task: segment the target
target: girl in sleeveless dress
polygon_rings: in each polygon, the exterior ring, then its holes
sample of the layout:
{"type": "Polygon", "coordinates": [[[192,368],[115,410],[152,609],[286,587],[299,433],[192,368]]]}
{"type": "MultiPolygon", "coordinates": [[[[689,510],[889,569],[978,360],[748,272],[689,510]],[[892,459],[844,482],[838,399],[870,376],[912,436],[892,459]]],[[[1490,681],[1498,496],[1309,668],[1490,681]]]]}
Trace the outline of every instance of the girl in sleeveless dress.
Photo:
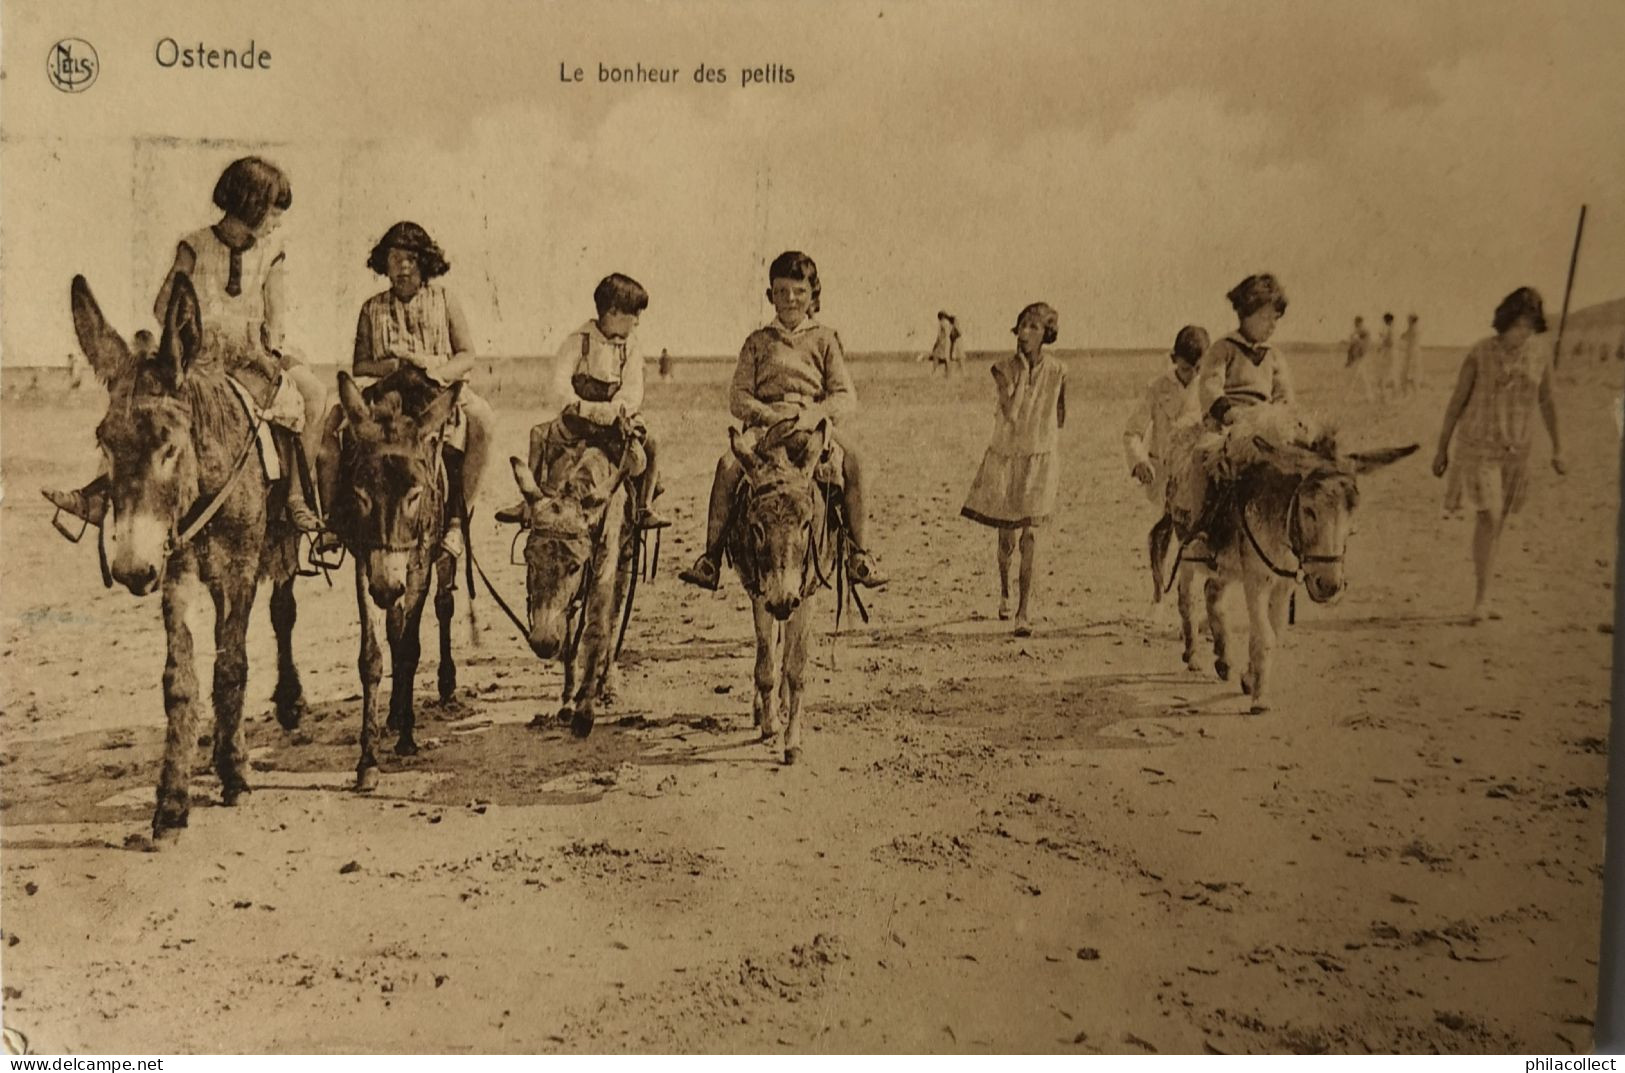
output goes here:
{"type": "MultiPolygon", "coordinates": [[[[442,250],[421,225],[402,220],[391,226],[370,252],[366,266],[390,281],[390,287],[366,300],[358,318],[351,370],[356,377],[382,379],[405,365],[415,365],[440,385],[466,379],[476,361],[471,332],[456,297],[434,280],[451,269],[442,250]]],[[[476,493],[485,470],[496,419],[489,403],[463,384],[458,404],[467,423],[461,486],[463,508],[471,515],[476,493]]],[[[342,408],[334,406],[325,420],[318,462],[322,495],[332,497],[338,482],[339,438],[344,419],[342,408]]],[[[448,525],[441,541],[444,552],[461,559],[465,549],[461,525],[448,525]]],[[[336,550],[337,538],[328,533],[323,540],[322,551],[336,550]]]]}
{"type": "Polygon", "coordinates": [[[1021,554],[1015,635],[1031,636],[1031,593],[1036,561],[1036,529],[1048,524],[1054,509],[1058,484],[1057,457],[1058,431],[1065,423],[1065,376],[1058,360],[1044,357],[1043,347],[1057,339],[1058,315],[1047,303],[1036,302],[1021,310],[1013,330],[1017,340],[1017,353],[992,367],[997,393],[994,435],[961,512],[964,517],[998,529],[999,619],[1009,619],[1009,572],[1018,542],[1021,554]]]}
{"type": "MultiPolygon", "coordinates": [[[[291,186],[283,171],[258,156],[236,160],[223,171],[213,191],[213,203],[224,212],[220,222],[182,237],[154,306],[159,322],[165,318],[175,279],[183,274],[190,278],[199,303],[205,341],[196,368],[221,364],[229,374],[246,365],[254,368],[277,388],[267,408],[267,419],[282,430],[276,436],[283,471],[288,481],[287,509],[292,523],[304,533],[321,529],[320,519],[307,501],[302,433],[318,426],[325,395],[320,383],[298,355],[286,348],[283,330],[285,251],[275,237],[282,213],[291,206],[291,186]]],[[[57,508],[99,525],[106,510],[105,471],[83,489],[67,492],[46,490],[44,494],[57,508]]]]}
{"type": "Polygon", "coordinates": [[[1471,623],[1502,617],[1488,603],[1488,589],[1500,539],[1508,515],[1521,509],[1528,482],[1528,463],[1534,432],[1533,412],[1538,408],[1552,444],[1551,466],[1561,477],[1566,471],[1561,450],[1556,408],[1552,392],[1551,347],[1536,337],[1546,331],[1542,299],[1534,288],[1522,287],[1505,297],[1492,318],[1496,334],[1477,343],[1465,357],[1454,393],[1448,404],[1432,470],[1437,477],[1448,475],[1445,509],[1452,514],[1468,506],[1476,511],[1473,551],[1476,587],[1471,623]],[[1453,438],[1457,447],[1454,460],[1449,456],[1453,438]]]}

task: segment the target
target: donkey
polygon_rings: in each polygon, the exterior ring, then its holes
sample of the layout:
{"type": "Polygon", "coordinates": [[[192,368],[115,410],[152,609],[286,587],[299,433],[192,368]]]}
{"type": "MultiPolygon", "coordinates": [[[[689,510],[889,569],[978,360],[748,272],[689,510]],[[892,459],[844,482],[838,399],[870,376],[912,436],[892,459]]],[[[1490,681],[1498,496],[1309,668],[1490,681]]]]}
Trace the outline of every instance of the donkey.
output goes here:
{"type": "MultiPolygon", "coordinates": [[[[109,407],[95,434],[110,466],[110,503],[99,536],[105,582],[117,581],[137,597],[160,591],[167,646],[163,683],[167,730],[152,827],[155,841],[173,840],[188,823],[190,778],[197,744],[198,692],[188,611],[200,583],[212,601],[215,614],[213,763],[228,807],[250,790],[242,721],[243,693],[247,677],[246,631],[260,578],[272,581],[270,610],[278,651],[278,679],[273,696],[278,720],[287,730],[297,726],[306,708],[290,638],[298,614],[293,591],[298,536],[268,500],[274,487],[253,455],[259,427],[216,355],[206,352],[198,298],[188,276],[176,276],[155,355],[139,360],[103,316],[83,276],[73,278],[70,294],[72,317],[80,347],[109,393],[109,407]]],[[[275,388],[249,367],[234,374],[262,406],[275,388]]]]}
{"type": "Polygon", "coordinates": [[[1209,595],[1210,621],[1222,676],[1229,629],[1220,604],[1228,588],[1241,583],[1249,616],[1249,663],[1241,678],[1241,689],[1252,697],[1251,713],[1265,713],[1273,649],[1287,622],[1289,599],[1300,578],[1310,599],[1317,603],[1333,603],[1345,589],[1344,560],[1358,498],[1357,477],[1387,466],[1417,451],[1418,445],[1340,455],[1331,436],[1325,434],[1310,445],[1277,445],[1262,437],[1253,437],[1260,458],[1240,471],[1208,536],[1217,564],[1209,595]]]}
{"type": "Polygon", "coordinates": [[[786,419],[766,430],[752,451],[742,448],[737,432],[730,428],[730,447],[743,470],[738,503],[728,539],[727,553],[751,599],[756,638],[753,715],[764,742],[775,742],[779,735],[781,711],[785,717],[783,763],[794,764],[801,756],[801,713],[813,597],[836,573],[838,531],[823,485],[816,478],[819,461],[829,441],[829,426],[823,420],[812,431],[796,430],[794,419],[786,419]]]}
{"type": "Polygon", "coordinates": [[[329,522],[354,559],[356,600],[361,631],[358,667],[362,683],[362,723],[355,789],[375,790],[379,776],[376,750],[379,737],[377,694],[382,675],[382,658],[373,611],[382,610],[391,654],[392,687],[386,727],[398,734],[394,750],[400,756],[415,755],[414,677],[421,657],[420,627],[432,573],[438,571],[435,599],[440,645],[438,684],[441,701],[450,701],[456,689],[456,668],[451,646],[456,561],[441,550],[441,539],[450,519],[448,501],[456,482],[456,457],[442,457],[444,432],[457,404],[461,383],[441,389],[415,368],[406,367],[362,391],[347,372],[338,373],[339,396],[348,424],[340,453],[339,480],[329,522]]]}
{"type": "MultiPolygon", "coordinates": [[[[627,601],[634,571],[637,534],[629,519],[627,431],[624,427],[617,459],[602,447],[588,443],[562,454],[538,480],[523,460],[510,456],[510,466],[525,503],[527,615],[527,641],[540,659],[560,659],[564,678],[558,721],[568,722],[575,737],[585,738],[592,732],[599,703],[612,703],[616,694],[615,623],[627,601]]],[[[543,726],[547,721],[539,714],[530,725],[543,726]]]]}

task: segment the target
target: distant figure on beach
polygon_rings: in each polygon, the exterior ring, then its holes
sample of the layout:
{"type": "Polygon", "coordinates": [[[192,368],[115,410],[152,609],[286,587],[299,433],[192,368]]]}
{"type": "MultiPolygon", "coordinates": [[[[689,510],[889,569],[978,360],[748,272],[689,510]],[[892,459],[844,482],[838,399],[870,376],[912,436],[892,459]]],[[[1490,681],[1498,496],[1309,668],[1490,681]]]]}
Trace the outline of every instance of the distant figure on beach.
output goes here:
{"type": "Polygon", "coordinates": [[[1536,337],[1547,330],[1541,295],[1532,287],[1521,287],[1501,301],[1492,319],[1496,334],[1475,344],[1464,359],[1454,393],[1448,403],[1432,469],[1435,476],[1449,475],[1445,497],[1445,511],[1453,513],[1469,507],[1477,512],[1472,547],[1475,572],[1475,596],[1470,621],[1474,624],[1502,616],[1489,605],[1488,590],[1501,535],[1508,515],[1521,508],[1529,482],[1528,461],[1533,438],[1533,412],[1538,408],[1552,444],[1551,466],[1560,477],[1565,471],[1552,384],[1552,347],[1536,337]],[[1449,457],[1453,437],[1457,456],[1449,457]]]}
{"type": "Polygon", "coordinates": [[[1346,344],[1347,356],[1345,368],[1354,371],[1360,383],[1363,396],[1366,401],[1371,401],[1374,394],[1369,371],[1365,361],[1370,345],[1370,334],[1363,321],[1363,317],[1357,315],[1354,319],[1353,331],[1346,344]]]}
{"type": "Polygon", "coordinates": [[[961,333],[955,316],[945,311],[938,311],[938,333],[930,357],[934,373],[939,366],[945,377],[951,374],[954,367],[962,358],[959,346],[961,333]]]}
{"type": "Polygon", "coordinates": [[[662,380],[670,380],[673,370],[673,360],[667,349],[663,348],[660,353],[658,361],[658,374],[662,380]]]}
{"type": "Polygon", "coordinates": [[[1400,380],[1403,391],[1408,394],[1420,390],[1423,380],[1419,357],[1420,334],[1418,315],[1413,312],[1408,315],[1408,325],[1400,337],[1404,347],[1402,373],[1400,380]]]}
{"type": "Polygon", "coordinates": [[[70,390],[78,390],[82,384],[83,363],[76,351],[68,351],[67,358],[68,384],[70,390]]]}
{"type": "Polygon", "coordinates": [[[157,351],[158,343],[153,333],[145,328],[135,332],[132,341],[132,347],[135,357],[139,360],[145,360],[151,358],[157,351]]]}
{"type": "Polygon", "coordinates": [[[1399,371],[1395,358],[1394,314],[1386,311],[1383,315],[1383,326],[1378,348],[1379,357],[1378,368],[1380,383],[1379,393],[1385,399],[1392,395],[1398,395],[1400,386],[1399,371]]]}
{"type": "Polygon", "coordinates": [[[1035,302],[1022,309],[1015,324],[1016,353],[991,367],[997,393],[993,436],[960,514],[968,519],[997,529],[997,558],[1000,582],[999,619],[1009,619],[1009,577],[1012,558],[1018,545],[1021,553],[1014,632],[1019,638],[1032,635],[1030,598],[1036,565],[1036,529],[1047,524],[1054,510],[1058,485],[1058,432],[1065,422],[1065,373],[1057,359],[1044,357],[1043,348],[1058,338],[1058,315],[1047,303],[1035,302]]]}

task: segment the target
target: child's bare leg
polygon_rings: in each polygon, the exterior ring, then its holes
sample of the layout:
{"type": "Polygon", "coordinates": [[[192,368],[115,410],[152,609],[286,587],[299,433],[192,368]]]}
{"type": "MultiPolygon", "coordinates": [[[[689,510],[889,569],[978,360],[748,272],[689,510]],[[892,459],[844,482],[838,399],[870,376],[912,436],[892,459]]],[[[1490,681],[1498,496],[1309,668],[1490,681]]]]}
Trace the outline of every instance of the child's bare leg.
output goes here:
{"type": "Polygon", "coordinates": [[[1011,562],[1016,549],[1018,534],[1016,530],[1000,528],[997,532],[997,546],[1000,593],[998,617],[1001,621],[1009,619],[1010,575],[1011,562]]]}
{"type": "Polygon", "coordinates": [[[868,549],[866,537],[866,516],[861,465],[857,455],[849,446],[843,450],[843,478],[845,507],[847,526],[853,545],[849,566],[853,579],[862,584],[872,587],[884,584],[887,580],[881,573],[868,549]]]}
{"type": "Polygon", "coordinates": [[[659,480],[657,443],[653,435],[645,433],[643,443],[645,466],[638,485],[638,521],[643,528],[663,528],[670,525],[670,520],[655,510],[653,504],[658,487],[659,480]]]}
{"type": "Polygon", "coordinates": [[[486,399],[465,391],[463,397],[463,411],[468,424],[463,462],[462,485],[465,511],[472,515],[475,499],[489,462],[489,448],[493,439],[496,421],[494,412],[486,399]]]}
{"type": "Polygon", "coordinates": [[[680,579],[703,588],[715,591],[720,585],[720,562],[729,514],[734,496],[743,472],[738,460],[730,453],[721,456],[715,472],[709,500],[705,549],[692,565],[679,574],[680,579]]]}
{"type": "Polygon", "coordinates": [[[1471,619],[1475,624],[1487,618],[1497,619],[1501,616],[1489,606],[1488,591],[1500,537],[1504,524],[1504,516],[1498,517],[1494,511],[1480,510],[1476,516],[1473,543],[1473,553],[1475,572],[1475,599],[1471,619]]]}
{"type": "Polygon", "coordinates": [[[1019,543],[1021,556],[1020,563],[1018,601],[1016,616],[1016,632],[1020,637],[1031,633],[1030,617],[1030,600],[1036,557],[1036,543],[1035,534],[1031,528],[1024,528],[1021,533],[1019,543]]]}

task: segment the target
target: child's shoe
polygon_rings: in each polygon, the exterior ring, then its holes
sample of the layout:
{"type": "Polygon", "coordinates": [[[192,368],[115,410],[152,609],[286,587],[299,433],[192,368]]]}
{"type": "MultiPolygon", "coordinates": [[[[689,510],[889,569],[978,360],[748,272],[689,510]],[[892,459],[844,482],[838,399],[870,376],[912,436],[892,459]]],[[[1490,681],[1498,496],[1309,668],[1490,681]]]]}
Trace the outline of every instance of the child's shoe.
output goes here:
{"type": "Polygon", "coordinates": [[[848,555],[848,570],[853,581],[866,587],[874,588],[886,585],[889,580],[881,571],[871,555],[861,549],[854,547],[848,555]]]}
{"type": "Polygon", "coordinates": [[[670,526],[673,522],[651,506],[637,508],[634,517],[634,522],[638,528],[645,530],[662,529],[670,526]]]}
{"type": "Polygon", "coordinates": [[[105,516],[107,504],[104,478],[97,478],[83,488],[65,491],[50,489],[42,489],[42,494],[57,509],[82,520],[91,525],[100,526],[105,516]]]}
{"type": "Polygon", "coordinates": [[[521,524],[526,520],[526,503],[522,501],[510,507],[501,509],[495,512],[495,520],[500,523],[521,524]]]}
{"type": "Polygon", "coordinates": [[[684,581],[710,591],[717,591],[720,587],[720,565],[708,554],[702,553],[690,567],[680,572],[679,578],[684,581]]]}

